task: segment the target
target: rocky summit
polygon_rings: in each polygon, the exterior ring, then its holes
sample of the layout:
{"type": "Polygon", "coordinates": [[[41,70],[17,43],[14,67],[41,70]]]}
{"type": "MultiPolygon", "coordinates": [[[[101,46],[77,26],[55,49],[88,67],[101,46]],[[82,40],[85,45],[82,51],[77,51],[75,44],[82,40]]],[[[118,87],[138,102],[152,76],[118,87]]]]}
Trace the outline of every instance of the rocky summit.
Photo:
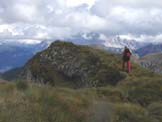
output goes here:
{"type": "Polygon", "coordinates": [[[22,69],[18,77],[24,79],[28,81],[32,81],[38,83],[50,84],[55,85],[68,85],[79,88],[82,87],[91,87],[102,86],[106,84],[109,84],[114,85],[120,80],[124,78],[123,72],[122,74],[119,69],[119,65],[118,65],[120,61],[118,57],[112,54],[107,53],[104,51],[87,46],[74,45],[74,44],[70,42],[66,42],[56,41],[50,45],[47,49],[37,54],[31,59],[27,62],[27,63],[22,69]]]}

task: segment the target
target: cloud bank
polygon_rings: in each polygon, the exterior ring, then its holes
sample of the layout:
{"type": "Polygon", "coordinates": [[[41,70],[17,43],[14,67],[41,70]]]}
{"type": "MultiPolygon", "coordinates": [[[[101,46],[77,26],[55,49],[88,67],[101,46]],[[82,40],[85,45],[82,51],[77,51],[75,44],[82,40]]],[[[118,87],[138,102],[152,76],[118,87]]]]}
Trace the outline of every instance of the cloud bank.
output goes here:
{"type": "Polygon", "coordinates": [[[28,43],[39,43],[38,39],[39,40],[64,39],[69,38],[80,33],[87,33],[91,32],[100,33],[108,37],[112,37],[118,35],[124,36],[124,37],[137,39],[139,41],[162,41],[162,4],[161,0],[151,1],[153,0],[30,0],[0,0],[0,40],[10,39],[17,40],[25,40],[29,39],[28,43]]]}

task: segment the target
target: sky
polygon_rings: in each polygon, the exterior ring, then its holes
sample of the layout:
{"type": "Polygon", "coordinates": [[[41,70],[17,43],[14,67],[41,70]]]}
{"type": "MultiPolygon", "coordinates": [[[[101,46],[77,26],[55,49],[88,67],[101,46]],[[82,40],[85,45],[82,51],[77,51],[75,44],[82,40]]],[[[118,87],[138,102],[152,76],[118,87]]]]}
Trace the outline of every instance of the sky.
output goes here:
{"type": "Polygon", "coordinates": [[[111,37],[120,36],[127,39],[135,39],[138,41],[155,41],[162,42],[162,0],[0,0],[0,41],[2,40],[19,41],[25,43],[38,43],[44,40],[60,39],[64,39],[69,38],[76,35],[80,33],[88,33],[92,32],[102,34],[107,38],[111,37]]]}

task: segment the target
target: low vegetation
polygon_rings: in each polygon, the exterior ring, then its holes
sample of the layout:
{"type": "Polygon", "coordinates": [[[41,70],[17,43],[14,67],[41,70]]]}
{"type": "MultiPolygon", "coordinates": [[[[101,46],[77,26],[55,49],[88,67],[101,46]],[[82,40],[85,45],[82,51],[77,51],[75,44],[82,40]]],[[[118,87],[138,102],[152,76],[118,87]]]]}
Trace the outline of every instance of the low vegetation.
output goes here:
{"type": "Polygon", "coordinates": [[[0,115],[0,121],[5,122],[161,122],[162,120],[162,88],[161,90],[162,83],[160,80],[148,81],[138,81],[127,82],[124,84],[120,84],[117,86],[110,86],[94,88],[86,88],[78,89],[64,88],[54,87],[46,85],[28,84],[20,81],[13,83],[5,83],[0,85],[0,108],[1,106],[0,115]]]}

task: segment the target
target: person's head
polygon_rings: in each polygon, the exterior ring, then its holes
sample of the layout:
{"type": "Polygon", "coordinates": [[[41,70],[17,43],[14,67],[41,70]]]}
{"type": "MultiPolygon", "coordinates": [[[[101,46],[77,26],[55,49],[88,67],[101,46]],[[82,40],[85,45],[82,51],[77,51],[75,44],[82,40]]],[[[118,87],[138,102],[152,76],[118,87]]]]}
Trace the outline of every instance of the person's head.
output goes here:
{"type": "Polygon", "coordinates": [[[125,45],[124,49],[128,49],[127,45],[126,47],[125,45]]]}

